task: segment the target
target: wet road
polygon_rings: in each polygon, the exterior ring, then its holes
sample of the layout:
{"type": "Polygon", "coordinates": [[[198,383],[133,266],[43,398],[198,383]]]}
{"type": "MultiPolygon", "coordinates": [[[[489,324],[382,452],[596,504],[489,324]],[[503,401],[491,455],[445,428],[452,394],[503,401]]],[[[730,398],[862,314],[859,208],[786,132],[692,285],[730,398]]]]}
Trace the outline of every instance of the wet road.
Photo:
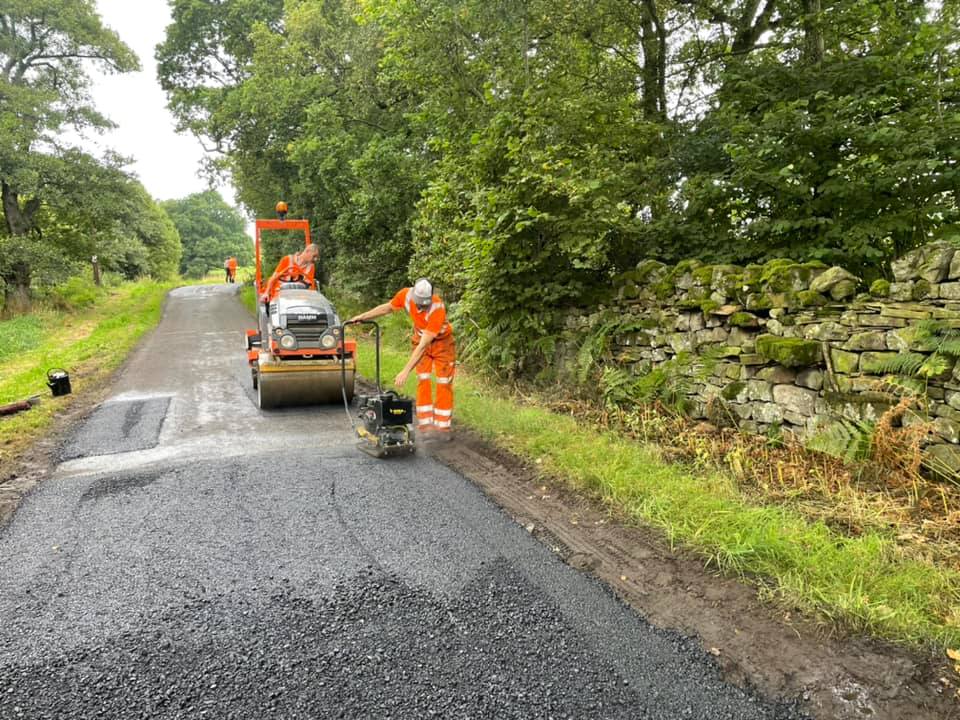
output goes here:
{"type": "Polygon", "coordinates": [[[57,472],[28,497],[0,536],[0,718],[328,718],[513,718],[794,718],[793,709],[726,684],[697,642],[650,626],[592,579],[567,566],[496,508],[468,481],[425,456],[379,462],[355,451],[342,406],[262,412],[255,407],[242,347],[242,330],[251,323],[231,286],[200,286],[173,291],[159,329],[137,350],[105,403],[65,442],[57,472]]]}

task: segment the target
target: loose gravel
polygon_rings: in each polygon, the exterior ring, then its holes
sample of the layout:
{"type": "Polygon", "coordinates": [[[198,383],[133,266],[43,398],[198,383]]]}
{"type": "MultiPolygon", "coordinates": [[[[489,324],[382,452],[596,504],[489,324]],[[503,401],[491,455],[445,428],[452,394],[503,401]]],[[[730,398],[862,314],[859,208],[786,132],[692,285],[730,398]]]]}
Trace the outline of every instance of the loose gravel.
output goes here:
{"type": "MultiPolygon", "coordinates": [[[[270,717],[297,718],[660,718],[797,718],[791,708],[765,704],[732,688],[708,698],[680,677],[675,688],[637,687],[590,651],[581,634],[537,589],[507,564],[499,561],[484,571],[455,599],[440,598],[373,569],[320,600],[305,599],[288,583],[279,583],[265,598],[216,594],[147,619],[143,632],[124,634],[108,644],[85,646],[32,665],[0,666],[0,718],[164,718],[187,717],[239,718],[270,717]]],[[[675,635],[673,648],[692,657],[688,670],[713,674],[689,642],[675,635]]]]}

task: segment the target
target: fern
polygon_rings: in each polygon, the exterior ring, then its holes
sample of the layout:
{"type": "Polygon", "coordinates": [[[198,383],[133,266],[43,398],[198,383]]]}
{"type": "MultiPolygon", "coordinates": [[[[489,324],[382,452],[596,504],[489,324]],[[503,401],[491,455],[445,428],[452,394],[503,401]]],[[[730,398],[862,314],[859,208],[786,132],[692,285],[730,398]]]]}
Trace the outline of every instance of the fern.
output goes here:
{"type": "Polygon", "coordinates": [[[875,430],[875,423],[866,421],[853,421],[844,419],[832,423],[818,432],[808,440],[807,445],[810,449],[839,458],[848,463],[853,463],[868,459],[871,455],[875,430]]]}
{"type": "Polygon", "coordinates": [[[916,376],[927,360],[928,356],[913,352],[902,352],[880,362],[871,370],[872,374],[885,375],[885,374],[894,375],[916,376]]]}

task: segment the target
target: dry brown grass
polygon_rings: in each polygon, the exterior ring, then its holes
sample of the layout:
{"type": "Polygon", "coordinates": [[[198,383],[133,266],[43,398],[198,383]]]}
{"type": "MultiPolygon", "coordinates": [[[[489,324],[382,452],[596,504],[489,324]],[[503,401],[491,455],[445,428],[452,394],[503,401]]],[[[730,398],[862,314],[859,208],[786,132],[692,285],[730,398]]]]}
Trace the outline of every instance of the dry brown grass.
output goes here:
{"type": "Polygon", "coordinates": [[[659,405],[642,406],[632,411],[611,410],[590,402],[567,400],[549,403],[554,411],[573,414],[604,427],[615,429],[656,447],[665,460],[682,463],[700,471],[721,470],[734,479],[743,496],[754,503],[786,505],[849,535],[858,535],[870,529],[895,537],[899,549],[907,556],[960,569],[960,488],[924,477],[921,473],[921,448],[930,430],[928,424],[902,425],[903,416],[913,409],[917,399],[905,397],[877,421],[866,460],[852,464],[806,447],[790,433],[774,438],[748,434],[683,417],[659,405]]]}

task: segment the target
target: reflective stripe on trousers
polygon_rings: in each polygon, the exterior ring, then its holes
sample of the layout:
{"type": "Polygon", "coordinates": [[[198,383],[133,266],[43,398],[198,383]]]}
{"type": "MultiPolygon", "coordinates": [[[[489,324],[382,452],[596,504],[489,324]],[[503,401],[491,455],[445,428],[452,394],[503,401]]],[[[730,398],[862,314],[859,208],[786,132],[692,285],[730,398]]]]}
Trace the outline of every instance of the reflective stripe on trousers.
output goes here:
{"type": "Polygon", "coordinates": [[[450,430],[453,407],[453,381],[455,373],[455,348],[452,333],[440,338],[435,339],[427,348],[416,369],[418,379],[416,404],[417,408],[417,424],[420,429],[431,427],[443,431],[450,430]],[[436,396],[434,399],[431,378],[432,374],[436,376],[436,396]]]}

